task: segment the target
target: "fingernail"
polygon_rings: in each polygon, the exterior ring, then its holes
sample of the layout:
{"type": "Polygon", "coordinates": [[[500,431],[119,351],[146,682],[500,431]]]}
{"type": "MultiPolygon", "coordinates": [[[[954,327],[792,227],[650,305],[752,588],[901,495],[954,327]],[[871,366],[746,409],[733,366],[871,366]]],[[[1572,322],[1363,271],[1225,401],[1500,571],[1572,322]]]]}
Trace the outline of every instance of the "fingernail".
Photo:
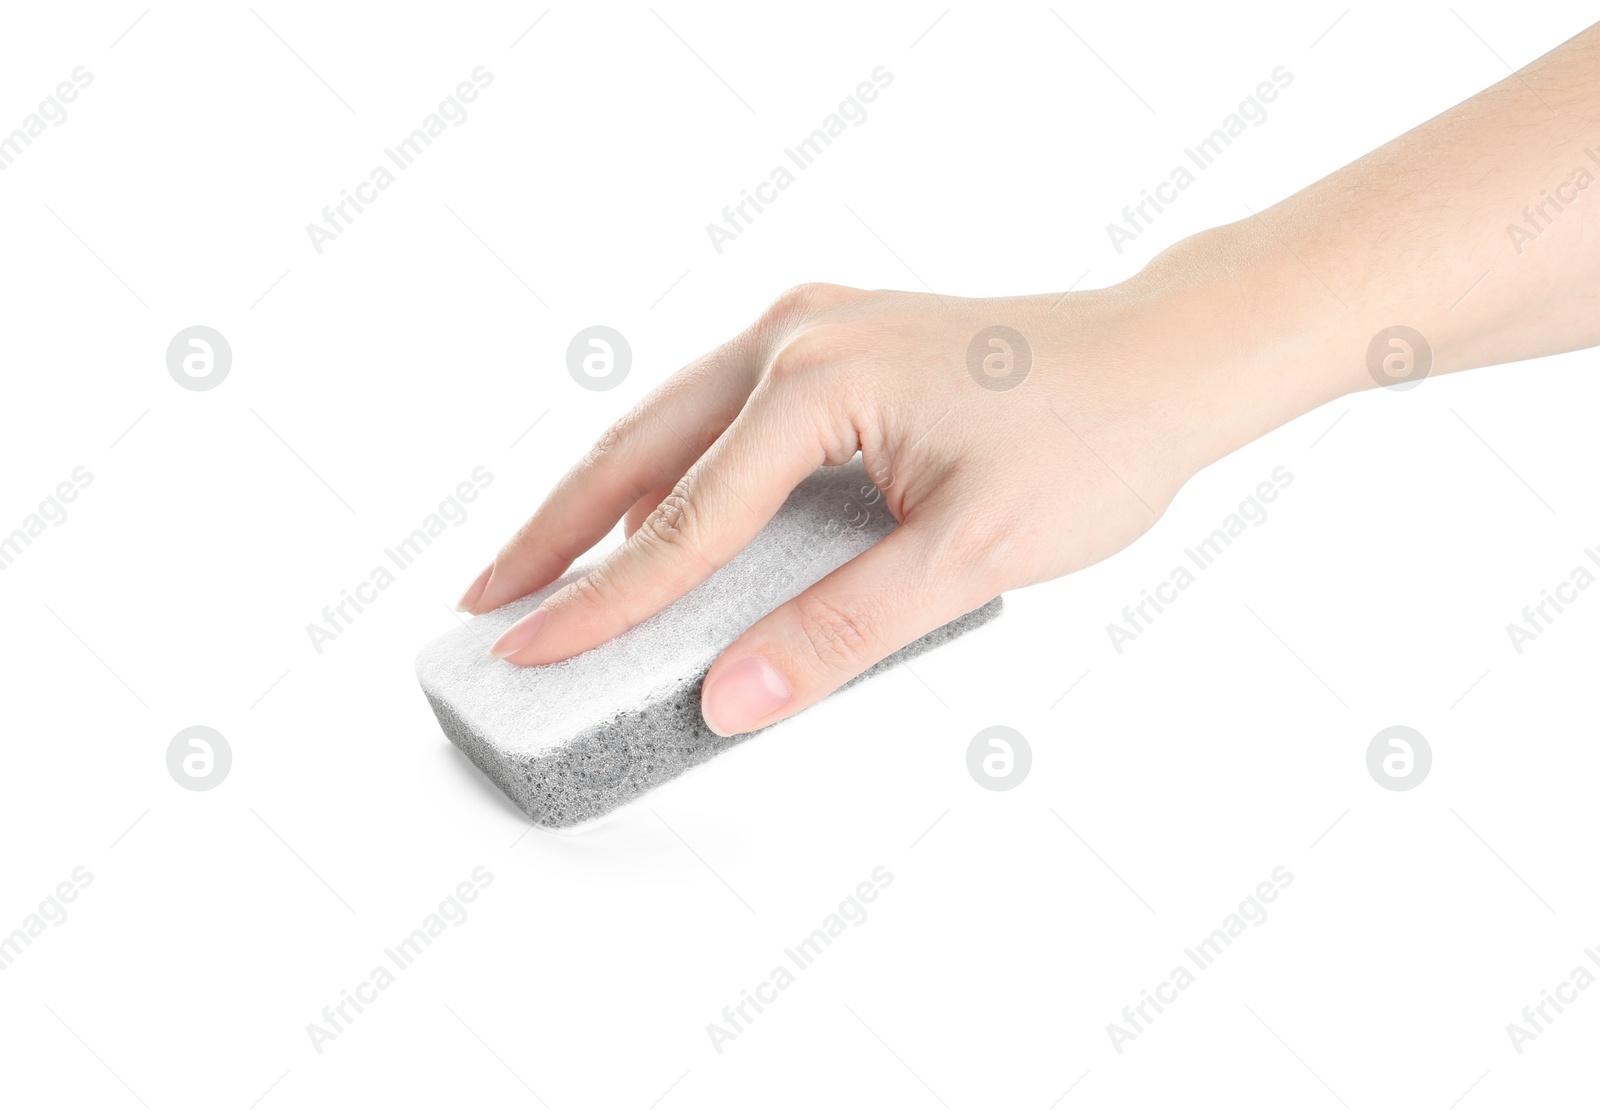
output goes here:
{"type": "Polygon", "coordinates": [[[505,659],[522,651],[532,644],[547,621],[550,612],[543,607],[539,607],[506,629],[490,649],[492,655],[505,659]]]}
{"type": "Polygon", "coordinates": [[[737,662],[719,674],[706,687],[702,702],[703,716],[711,729],[721,737],[746,731],[769,716],[788,701],[792,693],[784,678],[763,656],[751,655],[737,662]]]}
{"type": "Polygon", "coordinates": [[[494,568],[494,564],[492,561],[473,582],[462,596],[456,608],[463,611],[468,611],[475,605],[482,596],[494,568]]]}

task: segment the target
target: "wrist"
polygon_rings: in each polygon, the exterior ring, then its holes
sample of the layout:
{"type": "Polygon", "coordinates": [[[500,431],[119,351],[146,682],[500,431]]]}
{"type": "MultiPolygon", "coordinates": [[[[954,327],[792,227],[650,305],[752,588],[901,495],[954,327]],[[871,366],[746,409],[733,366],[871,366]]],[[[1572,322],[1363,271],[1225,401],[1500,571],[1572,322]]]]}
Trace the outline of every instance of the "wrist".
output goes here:
{"type": "Polygon", "coordinates": [[[1171,379],[1170,388],[1184,404],[1174,436],[1187,449],[1187,469],[1191,474],[1299,416],[1348,393],[1375,386],[1364,365],[1368,338],[1360,336],[1359,317],[1260,221],[1252,218],[1192,235],[1161,253],[1124,285],[1166,337],[1162,341],[1171,379]]]}

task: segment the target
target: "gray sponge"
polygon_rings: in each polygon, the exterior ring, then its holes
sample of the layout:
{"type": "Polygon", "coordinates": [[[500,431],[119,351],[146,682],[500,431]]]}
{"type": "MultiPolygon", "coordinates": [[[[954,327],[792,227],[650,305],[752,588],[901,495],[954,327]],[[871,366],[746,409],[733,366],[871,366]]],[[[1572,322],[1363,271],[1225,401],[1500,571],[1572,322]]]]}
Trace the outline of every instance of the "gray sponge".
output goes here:
{"type": "MultiPolygon", "coordinates": [[[[712,733],[700,715],[700,686],[715,657],[752,623],[884,537],[895,524],[858,460],[840,467],[820,470],[799,486],[774,518],[742,552],[693,591],[655,616],[599,647],[560,663],[536,667],[511,666],[486,652],[501,631],[586,570],[582,567],[516,602],[465,622],[428,644],[417,657],[417,676],[445,734],[535,822],[545,829],[565,830],[593,822],[754,734],[722,738],[712,733]]],[[[858,679],[894,666],[996,617],[1002,607],[999,597],[890,655],[858,679]]]]}

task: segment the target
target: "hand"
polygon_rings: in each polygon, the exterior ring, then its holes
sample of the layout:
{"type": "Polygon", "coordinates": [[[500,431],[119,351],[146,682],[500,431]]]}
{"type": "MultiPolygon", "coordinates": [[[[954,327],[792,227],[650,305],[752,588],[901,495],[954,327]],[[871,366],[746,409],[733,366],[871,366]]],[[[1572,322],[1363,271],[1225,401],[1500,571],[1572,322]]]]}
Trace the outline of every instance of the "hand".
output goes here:
{"type": "Polygon", "coordinates": [[[712,665],[701,694],[706,723],[724,736],[762,727],[805,708],[896,649],[1008,589],[1056,577],[1108,557],[1145,532],[1195,470],[1294,417],[1345,393],[1387,382],[1374,367],[1397,323],[1413,341],[1421,375],[1440,374],[1600,344],[1600,233],[1589,140],[1600,111],[1600,24],[1491,88],[1261,213],[1180,242],[1122,285],[1083,294],[970,299],[810,285],[787,292],[750,329],[677,374],[602,438],[466,593],[461,607],[481,614],[544,586],[625,517],[627,541],[598,568],[507,629],[492,649],[514,664],[546,664],[588,650],[671,604],[739,551],[815,467],[846,462],[859,450],[898,525],[884,540],[755,624],[712,665]]]}
{"type": "Polygon", "coordinates": [[[1112,555],[1148,529],[1207,453],[1208,427],[1193,411],[1209,395],[1206,358],[1195,330],[1212,311],[1148,281],[1109,291],[999,299],[965,299],[807,284],[783,295],[749,330],[685,368],[604,435],[469,590],[462,607],[482,614],[550,582],[624,517],[628,538],[607,560],[504,632],[492,650],[516,665],[548,664],[588,650],[654,614],[700,583],[752,539],[798,483],[821,465],[842,465],[859,451],[898,526],[887,538],[762,619],[721,655],[702,688],[707,725],[724,736],[762,727],[807,707],[887,655],[1005,590],[1057,577],[1112,555]]]}

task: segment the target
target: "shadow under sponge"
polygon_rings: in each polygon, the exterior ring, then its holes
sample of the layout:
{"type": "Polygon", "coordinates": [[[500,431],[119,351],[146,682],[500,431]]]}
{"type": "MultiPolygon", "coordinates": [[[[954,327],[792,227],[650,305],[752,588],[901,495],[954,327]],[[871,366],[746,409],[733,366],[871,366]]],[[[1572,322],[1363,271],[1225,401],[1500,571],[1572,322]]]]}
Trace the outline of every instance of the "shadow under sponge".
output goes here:
{"type": "MultiPolygon", "coordinates": [[[[820,469],[800,485],[765,528],[743,551],[694,590],[656,615],[595,649],[556,664],[528,667],[506,664],[486,651],[500,632],[590,568],[579,568],[516,602],[463,622],[422,648],[415,663],[419,681],[447,737],[541,828],[562,831],[588,825],[761,731],[724,738],[713,734],[700,715],[700,687],[715,658],[751,624],[886,536],[896,525],[858,459],[841,467],[820,469]]],[[[889,655],[856,680],[887,670],[998,616],[1002,600],[998,597],[889,655]]]]}

